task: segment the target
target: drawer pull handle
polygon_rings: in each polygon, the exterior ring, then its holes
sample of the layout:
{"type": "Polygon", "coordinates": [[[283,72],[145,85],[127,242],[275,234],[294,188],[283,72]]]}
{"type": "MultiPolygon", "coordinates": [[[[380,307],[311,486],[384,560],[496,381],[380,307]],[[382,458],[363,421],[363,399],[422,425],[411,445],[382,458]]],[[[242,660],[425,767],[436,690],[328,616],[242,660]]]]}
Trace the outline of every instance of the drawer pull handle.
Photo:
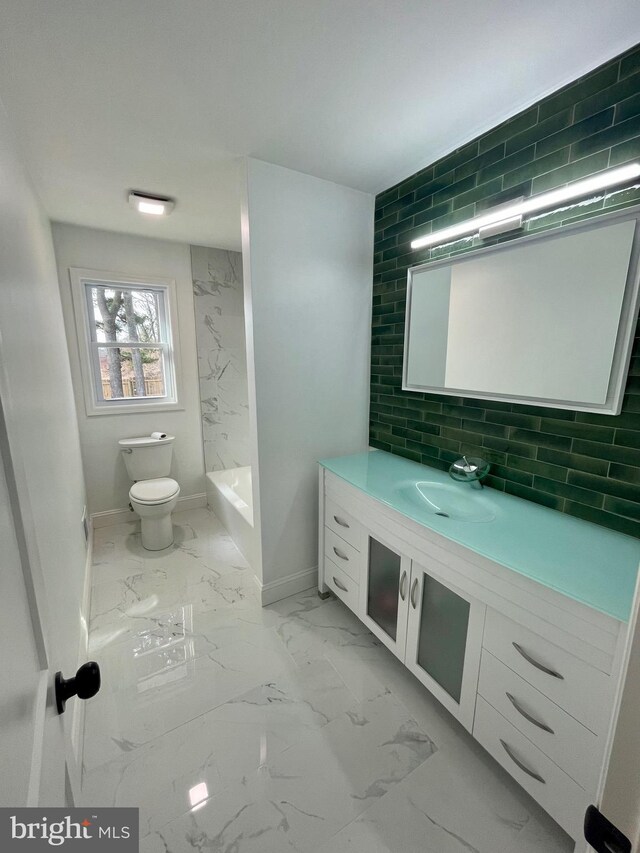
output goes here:
{"type": "Polygon", "coordinates": [[[349,560],[348,556],[340,551],[339,549],[334,546],[333,545],[333,550],[336,556],[345,561],[349,560]]]}
{"type": "Polygon", "coordinates": [[[522,708],[514,697],[509,692],[505,692],[507,697],[517,712],[528,721],[539,728],[551,734],[555,734],[554,730],[544,723],[535,718],[522,708]]]}
{"type": "Polygon", "coordinates": [[[399,590],[400,592],[400,597],[402,601],[405,601],[406,595],[407,576],[407,572],[404,571],[401,577],[399,590]]]}
{"type": "Polygon", "coordinates": [[[410,597],[411,605],[415,611],[417,605],[416,594],[418,586],[418,578],[416,578],[412,585],[410,597]]]}
{"type": "Polygon", "coordinates": [[[513,642],[512,645],[516,650],[526,661],[539,670],[551,676],[560,680],[564,680],[564,676],[556,671],[547,667],[534,659],[516,642],[513,642]]]}
{"type": "Polygon", "coordinates": [[[333,575],[333,580],[336,587],[337,587],[343,591],[348,592],[348,588],[338,579],[334,576],[333,575]]]}
{"type": "Polygon", "coordinates": [[[340,526],[349,529],[350,525],[345,521],[336,515],[333,516],[333,517],[336,523],[340,526]]]}
{"type": "Polygon", "coordinates": [[[522,763],[514,754],[509,746],[504,740],[500,739],[500,742],[505,751],[512,761],[526,774],[542,784],[546,784],[545,779],[522,763]]]}

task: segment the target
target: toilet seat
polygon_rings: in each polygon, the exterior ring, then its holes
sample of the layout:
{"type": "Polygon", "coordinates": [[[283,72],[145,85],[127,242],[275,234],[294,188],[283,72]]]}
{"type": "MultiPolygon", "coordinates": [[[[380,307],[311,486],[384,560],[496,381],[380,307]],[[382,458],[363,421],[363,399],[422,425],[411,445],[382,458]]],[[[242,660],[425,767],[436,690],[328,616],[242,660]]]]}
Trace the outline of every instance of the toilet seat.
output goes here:
{"type": "Polygon", "coordinates": [[[129,494],[130,499],[142,504],[149,505],[163,504],[171,500],[179,491],[179,484],[172,478],[163,477],[159,478],[137,481],[131,488],[129,494]]]}

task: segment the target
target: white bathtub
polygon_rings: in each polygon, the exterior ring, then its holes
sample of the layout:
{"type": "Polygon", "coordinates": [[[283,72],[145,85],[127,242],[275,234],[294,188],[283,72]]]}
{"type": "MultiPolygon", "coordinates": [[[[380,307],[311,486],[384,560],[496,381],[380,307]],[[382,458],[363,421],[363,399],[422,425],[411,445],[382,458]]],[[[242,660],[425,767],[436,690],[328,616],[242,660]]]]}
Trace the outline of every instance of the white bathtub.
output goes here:
{"type": "Polygon", "coordinates": [[[251,466],[246,466],[232,469],[210,472],[206,474],[207,503],[218,518],[224,525],[239,549],[253,568],[257,566],[258,543],[254,524],[252,494],[251,466]]]}

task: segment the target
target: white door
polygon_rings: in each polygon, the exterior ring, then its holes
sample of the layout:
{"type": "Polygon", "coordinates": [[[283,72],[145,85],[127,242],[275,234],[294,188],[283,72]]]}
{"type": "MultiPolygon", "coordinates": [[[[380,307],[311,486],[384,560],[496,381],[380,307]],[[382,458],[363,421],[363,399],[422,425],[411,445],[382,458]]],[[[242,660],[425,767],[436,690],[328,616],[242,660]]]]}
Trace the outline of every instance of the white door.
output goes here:
{"type": "Polygon", "coordinates": [[[33,533],[27,492],[19,456],[10,450],[1,396],[0,399],[0,600],[2,604],[0,635],[2,650],[0,657],[0,678],[2,683],[0,725],[0,806],[71,806],[78,786],[78,771],[63,717],[57,713],[53,685],[56,668],[52,659],[44,590],[33,533]]]}

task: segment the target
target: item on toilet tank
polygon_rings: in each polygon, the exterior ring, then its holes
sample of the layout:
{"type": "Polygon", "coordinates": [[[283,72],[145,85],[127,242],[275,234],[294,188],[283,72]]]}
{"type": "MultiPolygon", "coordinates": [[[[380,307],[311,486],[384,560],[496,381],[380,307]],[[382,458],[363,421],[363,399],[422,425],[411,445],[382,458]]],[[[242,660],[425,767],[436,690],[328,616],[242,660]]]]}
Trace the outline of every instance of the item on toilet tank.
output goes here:
{"type": "Polygon", "coordinates": [[[174,436],[163,434],[164,438],[148,436],[121,439],[119,442],[129,477],[135,481],[129,492],[129,497],[132,508],[140,517],[142,545],[145,549],[154,551],[166,549],[173,543],[173,531],[171,514],[176,505],[180,492],[179,484],[173,479],[169,477],[174,436]]]}
{"type": "Polygon", "coordinates": [[[167,438],[167,434],[163,432],[152,432],[151,434],[151,438],[158,440],[167,438]]]}

